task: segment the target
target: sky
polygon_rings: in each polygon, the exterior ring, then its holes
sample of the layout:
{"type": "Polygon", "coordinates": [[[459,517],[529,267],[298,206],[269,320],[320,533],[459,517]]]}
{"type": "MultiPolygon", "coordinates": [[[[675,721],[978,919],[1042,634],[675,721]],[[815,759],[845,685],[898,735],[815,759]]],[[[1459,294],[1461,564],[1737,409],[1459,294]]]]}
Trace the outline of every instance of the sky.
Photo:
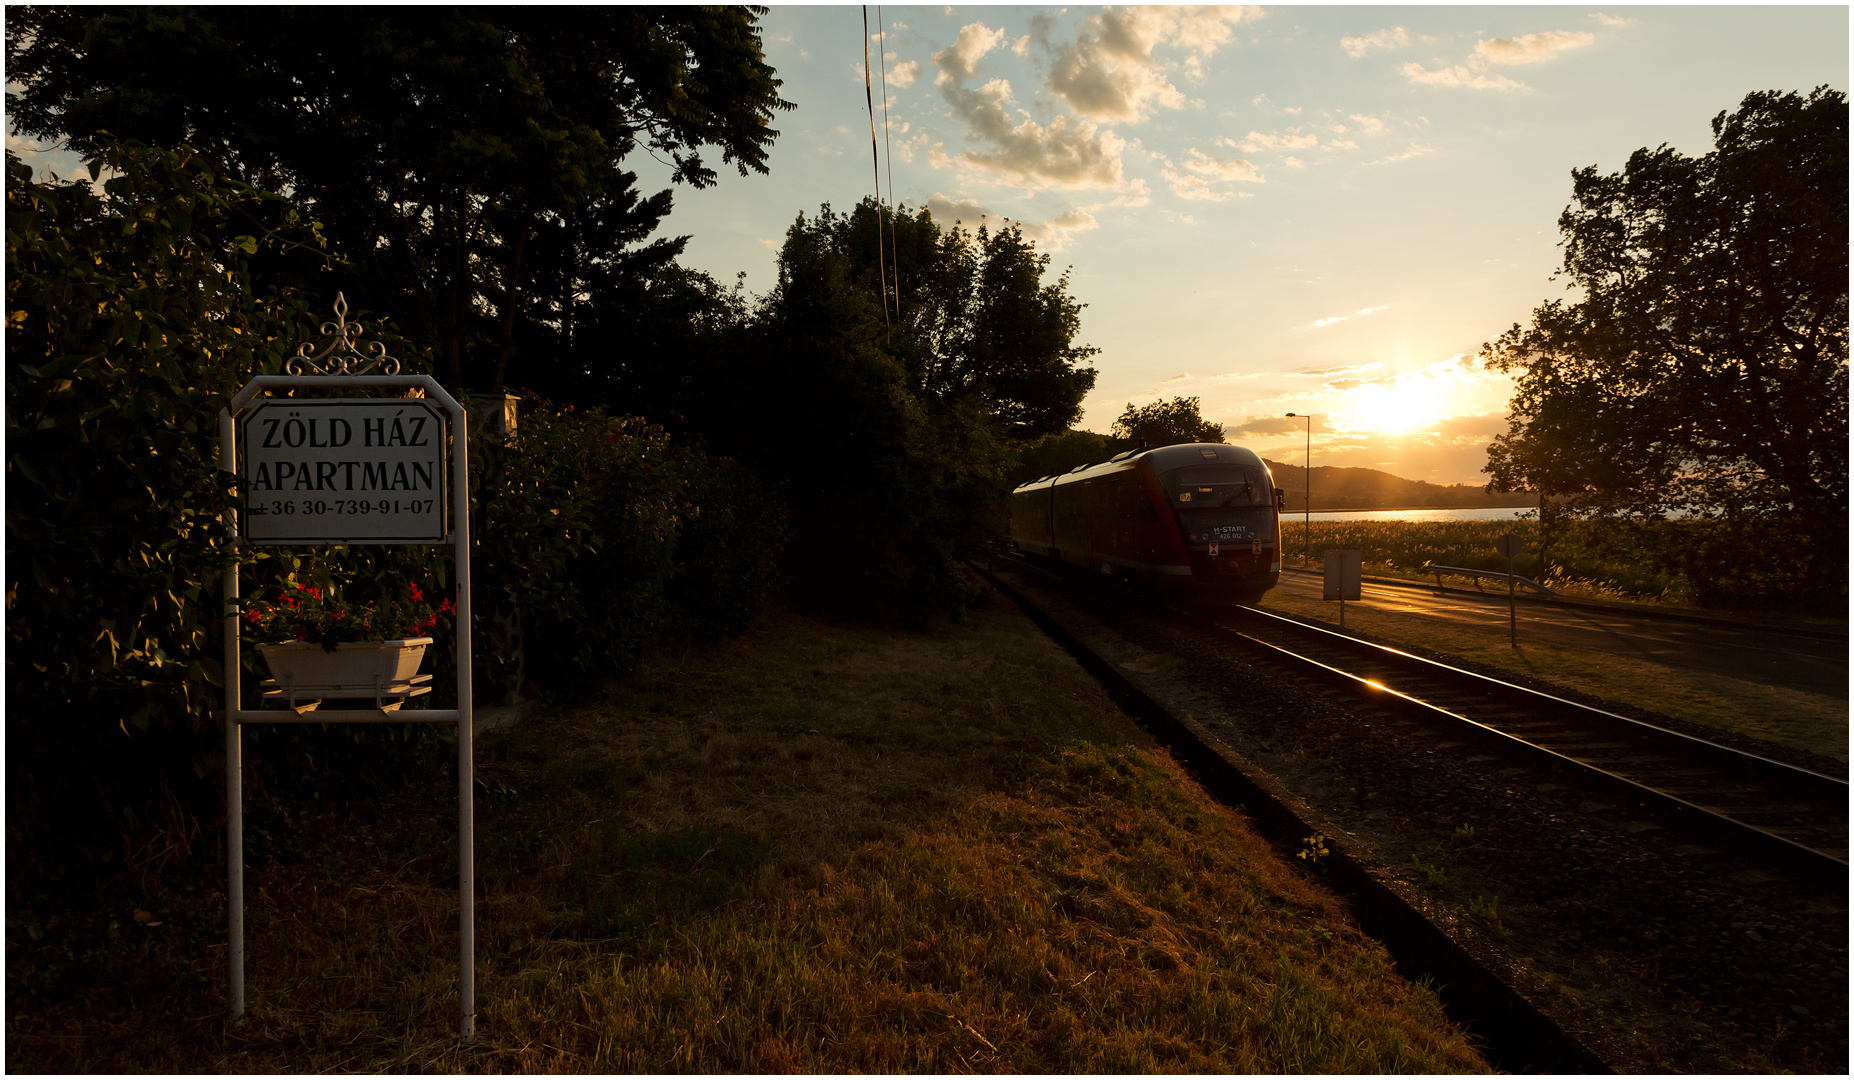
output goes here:
{"type": "MultiPolygon", "coordinates": [[[[1080,426],[1105,434],[1126,406],[1191,395],[1228,438],[1277,461],[1376,468],[1431,483],[1483,483],[1486,445],[1504,430],[1510,378],[1482,368],[1475,352],[1548,299],[1575,298],[1553,275],[1559,264],[1557,218],[1570,199],[1572,168],[1619,171],[1635,149],[1665,144],[1695,156],[1710,149],[1710,119],[1756,90],[1848,89],[1848,6],[1016,8],[844,7],[773,7],[762,20],[765,52],[795,110],[778,116],[767,176],[723,173],[712,189],[678,188],[664,234],[690,236],[683,263],[759,293],[771,287],[785,229],[826,202],[843,210],[878,188],[863,62],[868,47],[876,129],[883,138],[880,193],[911,209],[926,206],[943,226],[1014,221],[1052,258],[1048,281],[1067,266],[1083,313],[1079,341],[1101,349],[1080,426]]],[[[669,170],[640,151],[626,161],[647,191],[669,186],[669,170]]],[[[76,173],[53,153],[26,157],[76,173]]]]}
{"type": "MultiPolygon", "coordinates": [[[[1104,434],[1127,406],[1192,395],[1229,438],[1277,461],[1304,462],[1310,413],[1312,464],[1369,467],[1437,483],[1484,483],[1485,446],[1504,430],[1510,378],[1483,370],[1474,353],[1546,300],[1574,296],[1551,277],[1559,264],[1557,218],[1570,200],[1572,168],[1619,171],[1635,149],[1666,144],[1693,156],[1711,149],[1710,120],[1756,90],[1848,89],[1848,7],[1307,7],[1170,8],[869,7],[849,6],[772,8],[762,21],[766,54],[795,110],[778,116],[768,176],[723,174],[713,189],[678,189],[666,231],[691,236],[683,262],[759,293],[770,287],[785,228],[824,202],[843,210],[877,189],[862,65],[868,42],[877,135],[887,134],[880,193],[946,224],[1015,221],[1052,257],[1050,276],[1072,266],[1071,291],[1086,306],[1078,340],[1101,348],[1081,426],[1104,434]]],[[[668,172],[640,155],[629,163],[645,186],[666,186],[668,172]]]]}

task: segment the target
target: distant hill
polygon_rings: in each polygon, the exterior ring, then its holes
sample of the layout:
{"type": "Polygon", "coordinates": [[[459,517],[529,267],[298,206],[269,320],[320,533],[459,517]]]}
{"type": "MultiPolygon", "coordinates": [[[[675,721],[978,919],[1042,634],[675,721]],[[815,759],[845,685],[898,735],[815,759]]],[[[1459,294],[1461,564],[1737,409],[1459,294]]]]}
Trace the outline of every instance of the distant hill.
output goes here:
{"type": "MultiPolygon", "coordinates": [[[[1492,494],[1475,484],[1440,485],[1404,479],[1376,469],[1321,466],[1311,469],[1311,510],[1411,509],[1422,508],[1448,509],[1494,507],[1523,507],[1536,505],[1536,496],[1529,492],[1492,494]]],[[[1287,492],[1286,507],[1294,511],[1306,509],[1307,470],[1301,467],[1265,459],[1277,485],[1287,492]]]]}

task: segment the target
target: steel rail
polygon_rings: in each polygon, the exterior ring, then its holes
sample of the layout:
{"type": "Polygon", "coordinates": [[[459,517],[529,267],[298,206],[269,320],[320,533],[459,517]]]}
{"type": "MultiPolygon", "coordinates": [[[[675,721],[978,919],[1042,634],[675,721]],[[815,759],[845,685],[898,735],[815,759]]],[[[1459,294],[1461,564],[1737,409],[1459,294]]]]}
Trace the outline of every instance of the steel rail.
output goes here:
{"type": "MultiPolygon", "coordinates": [[[[1514,753],[1543,758],[1661,817],[1776,861],[1846,884],[1849,868],[1847,857],[1807,844],[1593,762],[1559,750],[1395,688],[1236,629],[1200,619],[1197,624],[1235,638],[1289,666],[1303,668],[1322,680],[1433,722],[1438,721],[1514,753]]],[[[1691,761],[1735,777],[1761,772],[1772,789],[1841,808],[1845,815],[1849,789],[1846,781],[1552,695],[1260,609],[1245,606],[1244,611],[1353,654],[1361,652],[1405,671],[1415,670],[1443,683],[1468,687],[1467,693],[1491,696],[1511,708],[1554,723],[1649,741],[1654,752],[1691,761]]],[[[1071,580],[1018,555],[1005,552],[992,557],[1057,580],[1071,580]]]]}
{"type": "Polygon", "coordinates": [[[1301,631],[1333,638],[1344,648],[1372,652],[1396,662],[1442,673],[1445,678],[1466,681],[1494,692],[1516,696],[1526,701],[1542,700],[1585,716],[1602,718],[1602,722],[1623,728],[1631,733],[1671,741],[1689,751],[1724,763],[1741,764],[1748,761],[1789,781],[1803,783],[1827,794],[1838,793],[1844,800],[1849,792],[1848,782],[1841,779],[1590,706],[1397,649],[1344,634],[1313,623],[1246,605],[1243,610],[1251,615],[1291,625],[1301,631]]]}
{"type": "MultiPolygon", "coordinates": [[[[1471,717],[1243,631],[1212,623],[1217,632],[1236,637],[1276,658],[1379,700],[1419,713],[1498,743],[1567,767],[1647,809],[1714,836],[1791,865],[1846,882],[1850,864],[1845,857],[1794,840],[1715,807],[1704,805],[1588,760],[1471,717]]],[[[1846,809],[1849,786],[1845,781],[1466,670],[1252,607],[1244,612],[1270,620],[1354,654],[1363,653],[1396,666],[1497,696],[1503,703],[1559,723],[1581,726],[1652,741],[1654,750],[1738,775],[1755,771],[1776,790],[1846,809]]]]}

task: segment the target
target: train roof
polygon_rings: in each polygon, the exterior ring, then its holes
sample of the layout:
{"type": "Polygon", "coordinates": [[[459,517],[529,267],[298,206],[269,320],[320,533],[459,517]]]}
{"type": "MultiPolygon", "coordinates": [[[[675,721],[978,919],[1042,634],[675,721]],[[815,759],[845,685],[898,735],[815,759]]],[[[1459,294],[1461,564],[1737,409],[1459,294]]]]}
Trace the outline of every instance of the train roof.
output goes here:
{"type": "Polygon", "coordinates": [[[1068,483],[1117,472],[1130,468],[1143,458],[1155,471],[1164,472],[1187,465],[1217,462],[1266,467],[1259,455],[1244,447],[1218,443],[1193,443],[1172,445],[1144,450],[1126,451],[1102,463],[1080,466],[1068,472],[1040,478],[1019,486],[1014,492],[1043,485],[1068,483]]]}

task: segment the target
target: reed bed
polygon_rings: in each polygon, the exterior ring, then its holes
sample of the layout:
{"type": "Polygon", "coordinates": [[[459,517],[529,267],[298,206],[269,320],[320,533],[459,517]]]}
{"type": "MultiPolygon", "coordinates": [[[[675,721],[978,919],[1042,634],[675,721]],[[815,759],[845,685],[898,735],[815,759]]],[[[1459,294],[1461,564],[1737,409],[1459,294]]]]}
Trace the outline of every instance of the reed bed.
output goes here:
{"type": "Polygon", "coordinates": [[[1646,555],[1615,550],[1590,523],[1574,523],[1555,538],[1548,552],[1540,549],[1540,527],[1536,521],[1316,521],[1309,524],[1285,514],[1282,520],[1283,561],[1288,565],[1307,565],[1306,552],[1311,551],[1313,566],[1321,566],[1325,549],[1355,549],[1363,551],[1366,574],[1420,579],[1426,563],[1506,573],[1508,560],[1497,551],[1497,539],[1508,531],[1521,537],[1526,547],[1514,561],[1514,571],[1566,594],[1590,598],[1684,606],[1693,605],[1693,590],[1681,574],[1656,567],[1646,555]]]}

